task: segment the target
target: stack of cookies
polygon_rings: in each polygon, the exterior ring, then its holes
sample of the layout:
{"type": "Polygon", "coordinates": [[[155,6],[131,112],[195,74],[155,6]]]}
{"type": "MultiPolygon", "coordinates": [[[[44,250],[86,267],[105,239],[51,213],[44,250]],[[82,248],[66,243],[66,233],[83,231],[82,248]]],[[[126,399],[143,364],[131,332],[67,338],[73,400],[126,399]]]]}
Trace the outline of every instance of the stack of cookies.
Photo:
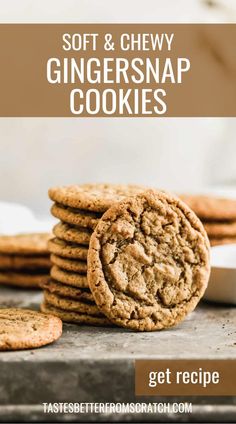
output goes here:
{"type": "Polygon", "coordinates": [[[204,226],[210,240],[211,246],[227,244],[236,243],[236,200],[223,198],[219,198],[201,195],[180,195],[181,199],[192,209],[201,220],[204,226]]]}
{"type": "Polygon", "coordinates": [[[50,265],[50,259],[47,244],[49,238],[49,234],[41,233],[35,234],[21,234],[13,236],[0,236],[0,285],[15,286],[25,288],[38,288],[42,280],[49,275],[50,265]]]}
{"type": "Polygon", "coordinates": [[[49,190],[49,198],[55,202],[51,209],[51,214],[61,221],[53,227],[54,238],[50,240],[48,245],[51,256],[52,267],[51,270],[51,278],[43,282],[44,294],[44,303],[41,310],[56,314],[65,321],[98,325],[105,325],[109,324],[109,320],[103,315],[96,305],[89,287],[87,277],[87,258],[90,238],[101,217],[106,210],[115,203],[130,195],[143,191],[144,187],[129,185],[91,184],[79,185],[53,188],[49,190]]]}
{"type": "Polygon", "coordinates": [[[62,218],[62,212],[65,220],[54,228],[55,238],[48,243],[54,263],[51,272],[51,278],[44,286],[44,302],[41,309],[45,312],[51,313],[67,321],[90,324],[112,324],[139,331],[151,331],[164,329],[178,324],[194,309],[203,295],[208,283],[210,268],[209,253],[210,249],[208,237],[200,220],[185,203],[170,194],[154,190],[145,190],[141,187],[97,185],[86,185],[53,189],[49,191],[50,198],[56,202],[52,209],[53,214],[62,218]],[[85,241],[85,233],[90,236],[89,247],[85,241]],[[96,228],[91,232],[93,220],[97,221],[96,228]],[[81,216],[86,218],[87,225],[82,221],[81,216]]]}

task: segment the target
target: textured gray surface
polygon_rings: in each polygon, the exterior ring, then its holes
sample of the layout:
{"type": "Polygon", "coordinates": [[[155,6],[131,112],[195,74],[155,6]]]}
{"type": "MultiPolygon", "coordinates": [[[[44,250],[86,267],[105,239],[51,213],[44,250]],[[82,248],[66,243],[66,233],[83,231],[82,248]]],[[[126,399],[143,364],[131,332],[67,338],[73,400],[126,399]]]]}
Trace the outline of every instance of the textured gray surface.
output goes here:
{"type": "MultiPolygon", "coordinates": [[[[82,416],[64,415],[48,417],[42,414],[41,402],[130,402],[144,400],[134,397],[134,360],[146,358],[154,359],[189,358],[205,359],[209,358],[236,359],[236,308],[222,307],[202,303],[190,317],[177,327],[167,331],[148,333],[137,333],[117,328],[103,328],[69,325],[64,325],[63,337],[55,343],[49,346],[34,350],[0,353],[0,421],[17,420],[79,420],[83,421],[93,419],[97,421],[109,419],[103,416],[82,416]]],[[[222,420],[223,414],[230,421],[236,421],[236,398],[201,398],[188,398],[194,402],[191,420],[200,421],[216,421],[216,408],[211,406],[217,403],[217,416],[222,420]]],[[[41,297],[40,292],[0,289],[0,305],[38,308],[41,297]]],[[[163,415],[158,418],[154,416],[143,416],[142,420],[158,421],[176,421],[176,416],[163,415]]],[[[185,421],[189,419],[184,413],[178,420],[185,421]]],[[[121,421],[131,419],[127,416],[118,416],[121,421]]],[[[158,401],[156,397],[144,401],[158,401]]],[[[133,416],[133,421],[142,418],[133,416]]],[[[110,422],[115,417],[109,417],[110,422]]]]}

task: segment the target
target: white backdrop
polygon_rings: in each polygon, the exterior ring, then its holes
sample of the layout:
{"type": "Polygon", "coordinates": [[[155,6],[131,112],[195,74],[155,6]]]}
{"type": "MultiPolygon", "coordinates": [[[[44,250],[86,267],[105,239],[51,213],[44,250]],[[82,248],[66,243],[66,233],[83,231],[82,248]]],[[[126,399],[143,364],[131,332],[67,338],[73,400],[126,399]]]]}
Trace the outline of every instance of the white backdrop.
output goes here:
{"type": "MultiPolygon", "coordinates": [[[[148,184],[179,191],[200,191],[209,187],[227,186],[236,188],[236,119],[182,119],[159,118],[125,119],[101,118],[41,119],[24,118],[6,119],[1,118],[0,126],[0,200],[19,202],[31,207],[35,212],[45,215],[48,211],[47,188],[52,185],[91,181],[130,182],[148,184]]],[[[197,0],[123,0],[116,1],[106,0],[30,0],[0,0],[0,22],[187,22],[235,22],[236,14],[236,0],[201,1],[197,0]]]]}

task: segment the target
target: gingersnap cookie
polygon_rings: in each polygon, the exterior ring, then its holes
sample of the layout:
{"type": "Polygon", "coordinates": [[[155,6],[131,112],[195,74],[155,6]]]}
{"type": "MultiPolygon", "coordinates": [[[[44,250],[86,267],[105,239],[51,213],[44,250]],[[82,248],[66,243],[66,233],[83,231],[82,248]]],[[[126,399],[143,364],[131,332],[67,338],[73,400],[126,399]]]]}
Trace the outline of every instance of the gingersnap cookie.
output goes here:
{"type": "Polygon", "coordinates": [[[187,314],[194,309],[202,296],[207,286],[210,271],[209,252],[209,243],[207,235],[201,222],[197,217],[183,202],[169,194],[152,190],[149,190],[114,205],[104,214],[91,238],[88,256],[88,282],[96,303],[101,310],[113,323],[136,330],[145,331],[157,330],[173,326],[183,320],[187,314]]]}
{"type": "Polygon", "coordinates": [[[232,237],[236,237],[236,221],[230,221],[226,222],[220,222],[222,223],[216,222],[205,222],[203,223],[206,231],[209,237],[218,238],[232,237]]]}
{"type": "Polygon", "coordinates": [[[41,306],[41,311],[45,313],[53,314],[53,315],[58,317],[63,320],[62,321],[70,323],[83,324],[97,326],[110,326],[112,325],[110,321],[105,317],[101,316],[101,317],[84,314],[77,312],[73,312],[64,310],[54,306],[48,304],[48,303],[44,302],[41,306]]]}
{"type": "Polygon", "coordinates": [[[63,270],[58,267],[54,265],[55,266],[52,266],[50,274],[53,279],[62,283],[66,284],[80,288],[88,288],[88,284],[87,277],[88,276],[63,270]]]}
{"type": "Polygon", "coordinates": [[[56,316],[45,314],[31,310],[12,308],[0,309],[0,351],[10,350],[30,349],[40,347],[51,343],[57,340],[62,335],[62,321],[56,316]]]}
{"type": "Polygon", "coordinates": [[[220,198],[203,195],[180,195],[181,200],[185,202],[197,215],[199,217],[206,220],[213,221],[217,221],[236,220],[236,200],[224,198],[220,198]]]}
{"type": "Polygon", "coordinates": [[[50,269],[51,264],[50,259],[48,255],[42,256],[26,256],[2,254],[0,254],[0,269],[5,269],[5,270],[9,269],[14,270],[27,270],[25,269],[32,270],[37,270],[41,269],[46,270],[50,269]]]}
{"type": "Polygon", "coordinates": [[[65,270],[82,274],[87,274],[87,262],[77,259],[72,259],[64,258],[60,256],[53,254],[51,254],[50,258],[52,263],[65,270]]]}
{"type": "Polygon", "coordinates": [[[48,276],[48,274],[44,272],[42,273],[36,272],[38,273],[22,272],[1,271],[0,274],[0,284],[3,284],[9,286],[14,286],[28,288],[39,288],[39,286],[41,282],[44,278],[48,276]]]}
{"type": "Polygon", "coordinates": [[[48,233],[32,233],[30,234],[20,234],[12,236],[8,236],[4,235],[0,236],[0,254],[25,255],[48,255],[47,243],[50,236],[48,233]]]}
{"type": "Polygon", "coordinates": [[[63,222],[81,227],[85,227],[85,228],[93,230],[96,226],[102,214],[84,211],[78,209],[74,209],[57,204],[53,204],[51,208],[51,212],[53,216],[59,219],[63,222]]]}
{"type": "Polygon", "coordinates": [[[51,279],[45,279],[40,285],[40,287],[50,292],[51,293],[58,295],[62,297],[69,298],[76,300],[83,300],[95,303],[92,295],[89,289],[83,288],[85,289],[82,289],[64,284],[51,279]]]}
{"type": "Polygon", "coordinates": [[[83,228],[76,227],[65,223],[60,222],[53,228],[53,232],[56,237],[62,240],[70,242],[88,246],[92,232],[93,231],[83,228]]]}
{"type": "Polygon", "coordinates": [[[49,240],[48,245],[49,251],[52,253],[66,258],[70,258],[83,260],[87,260],[88,248],[84,246],[75,244],[73,243],[66,242],[57,238],[52,238],[54,239],[49,240]]]}
{"type": "Polygon", "coordinates": [[[223,238],[210,238],[210,242],[211,246],[223,245],[230,244],[236,244],[236,237],[227,237],[223,238]]]}
{"type": "Polygon", "coordinates": [[[77,312],[94,316],[103,316],[94,302],[92,303],[86,302],[81,300],[81,301],[68,298],[68,299],[57,294],[52,293],[46,290],[44,290],[44,298],[46,302],[47,303],[51,305],[67,311],[77,312]]]}
{"type": "Polygon", "coordinates": [[[67,206],[84,210],[88,210],[96,212],[104,212],[116,202],[120,201],[126,197],[134,195],[145,190],[145,187],[134,185],[103,184],[84,184],[80,185],[72,185],[52,188],[48,190],[50,199],[57,203],[67,206]]]}

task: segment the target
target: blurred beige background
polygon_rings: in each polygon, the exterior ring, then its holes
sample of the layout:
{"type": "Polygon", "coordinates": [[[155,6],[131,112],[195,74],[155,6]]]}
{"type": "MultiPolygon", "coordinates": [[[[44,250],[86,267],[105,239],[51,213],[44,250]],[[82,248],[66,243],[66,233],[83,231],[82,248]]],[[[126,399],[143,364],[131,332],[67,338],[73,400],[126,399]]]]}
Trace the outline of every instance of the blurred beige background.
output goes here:
{"type": "MultiPolygon", "coordinates": [[[[21,203],[30,207],[39,215],[47,215],[49,208],[47,190],[49,186],[70,183],[95,182],[128,182],[148,184],[175,191],[201,191],[221,188],[236,189],[236,119],[142,118],[125,119],[103,118],[67,118],[7,119],[1,118],[0,123],[0,200],[21,203]]],[[[40,0],[0,0],[1,11],[0,18],[1,22],[129,22],[236,22],[236,0],[145,0],[121,0],[117,1],[101,0],[40,0]]]]}

